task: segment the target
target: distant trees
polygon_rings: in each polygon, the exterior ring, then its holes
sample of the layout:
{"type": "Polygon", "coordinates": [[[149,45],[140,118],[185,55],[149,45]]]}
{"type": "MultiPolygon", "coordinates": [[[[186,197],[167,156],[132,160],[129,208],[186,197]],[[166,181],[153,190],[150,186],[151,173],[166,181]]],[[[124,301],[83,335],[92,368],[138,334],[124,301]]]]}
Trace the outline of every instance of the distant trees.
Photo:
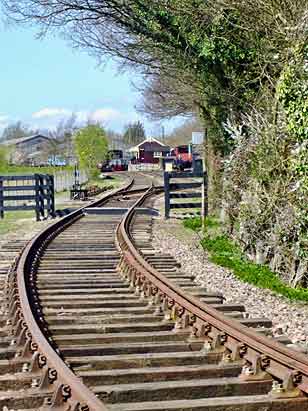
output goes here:
{"type": "Polygon", "coordinates": [[[191,140],[192,136],[192,132],[197,131],[204,131],[203,125],[199,119],[195,118],[191,118],[191,119],[186,120],[183,124],[178,127],[177,127],[168,135],[167,140],[168,145],[175,146],[179,145],[188,144],[191,140]]]}
{"type": "Polygon", "coordinates": [[[75,113],[72,113],[70,117],[60,120],[54,130],[48,132],[48,137],[50,137],[50,140],[46,147],[46,153],[49,157],[53,158],[60,157],[68,163],[70,163],[75,156],[73,137],[74,133],[78,130],[79,126],[77,124],[77,117],[75,113]]]}
{"type": "Polygon", "coordinates": [[[17,139],[30,136],[36,133],[36,131],[31,129],[20,121],[17,121],[17,122],[10,124],[4,128],[1,138],[3,140],[8,140],[17,139]]]}
{"type": "Polygon", "coordinates": [[[112,149],[119,149],[123,148],[123,144],[124,142],[123,138],[123,134],[116,132],[110,129],[107,129],[106,131],[106,135],[108,142],[109,148],[112,149]]]}
{"type": "MultiPolygon", "coordinates": [[[[208,204],[210,212],[218,214],[222,206],[233,238],[237,236],[244,249],[249,251],[250,258],[270,262],[273,271],[283,272],[293,285],[300,282],[306,287],[308,282],[308,228],[307,133],[308,127],[307,104],[308,98],[307,75],[307,0],[172,0],[168,1],[146,0],[64,0],[2,0],[7,13],[16,21],[37,23],[43,33],[56,28],[65,33],[75,46],[84,48],[102,60],[104,56],[114,56],[122,62],[124,68],[135,69],[144,76],[142,110],[157,118],[190,113],[196,111],[200,116],[207,131],[206,155],[209,186],[208,204]]],[[[136,143],[130,129],[125,138],[132,144],[136,143]]]]}
{"type": "Polygon", "coordinates": [[[135,121],[137,122],[128,123],[130,124],[126,125],[123,137],[124,142],[127,144],[131,145],[135,145],[139,143],[144,140],[146,136],[145,131],[143,124],[139,121],[135,121]]]}
{"type": "Polygon", "coordinates": [[[75,146],[76,154],[79,160],[81,167],[87,170],[90,175],[94,176],[98,173],[97,164],[102,161],[107,157],[108,151],[108,144],[105,131],[103,128],[98,125],[87,125],[87,126],[78,130],[75,136],[75,146]]]}

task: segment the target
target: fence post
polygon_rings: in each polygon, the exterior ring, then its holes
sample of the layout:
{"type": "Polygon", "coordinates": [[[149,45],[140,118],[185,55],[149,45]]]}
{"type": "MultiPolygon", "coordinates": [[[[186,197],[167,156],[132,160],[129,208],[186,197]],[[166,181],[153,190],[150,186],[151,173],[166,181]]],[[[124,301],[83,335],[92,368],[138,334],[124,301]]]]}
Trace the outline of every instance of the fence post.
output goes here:
{"type": "Polygon", "coordinates": [[[201,214],[203,224],[205,223],[205,219],[208,215],[208,184],[207,173],[205,170],[203,174],[202,193],[202,212],[201,210],[202,216],[201,214]]]}
{"type": "Polygon", "coordinates": [[[169,173],[165,171],[164,174],[164,181],[165,199],[165,219],[168,219],[170,214],[170,178],[169,173]]]}
{"type": "Polygon", "coordinates": [[[40,197],[39,186],[40,182],[39,181],[39,176],[38,174],[34,174],[35,184],[35,202],[36,206],[35,207],[36,217],[36,221],[40,221],[40,200],[39,195],[40,197]]]}
{"type": "Polygon", "coordinates": [[[50,214],[51,204],[50,187],[50,175],[46,174],[44,177],[44,180],[46,180],[46,192],[44,192],[44,193],[46,200],[46,204],[47,218],[50,214]]]}
{"type": "Polygon", "coordinates": [[[4,202],[3,198],[4,194],[2,193],[4,193],[3,188],[3,179],[4,178],[0,177],[0,218],[3,219],[4,217],[4,202]]]}
{"type": "Polygon", "coordinates": [[[44,175],[39,174],[39,183],[40,183],[39,187],[39,191],[40,195],[39,194],[40,212],[40,213],[44,220],[45,218],[45,203],[44,205],[45,196],[44,179],[45,181],[44,175]]]}
{"type": "Polygon", "coordinates": [[[53,175],[49,175],[49,192],[51,201],[50,203],[50,207],[49,216],[50,214],[53,218],[55,215],[55,192],[54,181],[54,177],[53,175]]]}

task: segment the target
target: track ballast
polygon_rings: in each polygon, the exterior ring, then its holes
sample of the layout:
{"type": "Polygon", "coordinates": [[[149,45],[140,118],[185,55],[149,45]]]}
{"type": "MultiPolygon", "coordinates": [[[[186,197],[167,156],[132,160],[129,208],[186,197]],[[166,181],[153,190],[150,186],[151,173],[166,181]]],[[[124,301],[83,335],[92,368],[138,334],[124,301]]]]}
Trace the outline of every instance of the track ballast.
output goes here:
{"type": "Polygon", "coordinates": [[[212,293],[196,284],[192,274],[181,272],[179,265],[169,254],[159,254],[152,248],[151,237],[153,215],[143,207],[151,205],[151,197],[157,190],[151,188],[146,192],[143,177],[123,191],[63,218],[50,227],[27,246],[8,275],[5,291],[5,313],[8,322],[2,329],[4,345],[0,362],[1,377],[0,406],[18,410],[52,409],[82,411],[102,410],[121,411],[137,410],[144,411],[164,410],[207,411],[308,411],[307,393],[308,369],[308,358],[288,349],[278,342],[262,336],[271,324],[267,319],[250,319],[243,316],[245,308],[236,304],[223,304],[223,295],[212,293]]]}

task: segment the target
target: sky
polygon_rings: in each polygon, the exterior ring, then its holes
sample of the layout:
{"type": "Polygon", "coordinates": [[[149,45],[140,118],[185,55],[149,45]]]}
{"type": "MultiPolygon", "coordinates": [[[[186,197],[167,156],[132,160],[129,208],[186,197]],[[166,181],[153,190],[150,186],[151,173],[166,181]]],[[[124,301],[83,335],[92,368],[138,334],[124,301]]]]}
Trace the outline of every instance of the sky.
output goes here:
{"type": "Polygon", "coordinates": [[[163,124],[167,133],[182,121],[177,119],[162,123],[149,122],[146,118],[136,112],[135,107],[140,97],[131,84],[131,80],[136,80],[136,76],[132,73],[120,73],[114,61],[110,61],[103,67],[98,67],[97,62],[94,58],[79,50],[72,49],[66,41],[56,36],[49,36],[41,40],[35,38],[36,31],[32,28],[18,27],[7,27],[0,20],[0,48],[1,52],[0,85],[0,135],[7,124],[20,120],[32,128],[39,129],[54,128],[59,121],[68,117],[74,112],[81,124],[89,118],[101,122],[106,127],[118,132],[123,131],[124,125],[131,121],[140,120],[145,124],[147,135],[159,136],[163,124]]]}

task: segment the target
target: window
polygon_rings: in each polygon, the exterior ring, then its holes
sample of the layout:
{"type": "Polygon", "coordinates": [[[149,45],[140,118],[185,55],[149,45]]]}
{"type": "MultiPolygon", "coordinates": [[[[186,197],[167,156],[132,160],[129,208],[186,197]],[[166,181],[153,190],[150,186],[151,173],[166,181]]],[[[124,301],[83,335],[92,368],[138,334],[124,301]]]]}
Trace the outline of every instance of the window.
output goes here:
{"type": "Polygon", "coordinates": [[[152,156],[157,157],[161,157],[162,156],[162,152],[154,152],[154,155],[152,156]]]}

